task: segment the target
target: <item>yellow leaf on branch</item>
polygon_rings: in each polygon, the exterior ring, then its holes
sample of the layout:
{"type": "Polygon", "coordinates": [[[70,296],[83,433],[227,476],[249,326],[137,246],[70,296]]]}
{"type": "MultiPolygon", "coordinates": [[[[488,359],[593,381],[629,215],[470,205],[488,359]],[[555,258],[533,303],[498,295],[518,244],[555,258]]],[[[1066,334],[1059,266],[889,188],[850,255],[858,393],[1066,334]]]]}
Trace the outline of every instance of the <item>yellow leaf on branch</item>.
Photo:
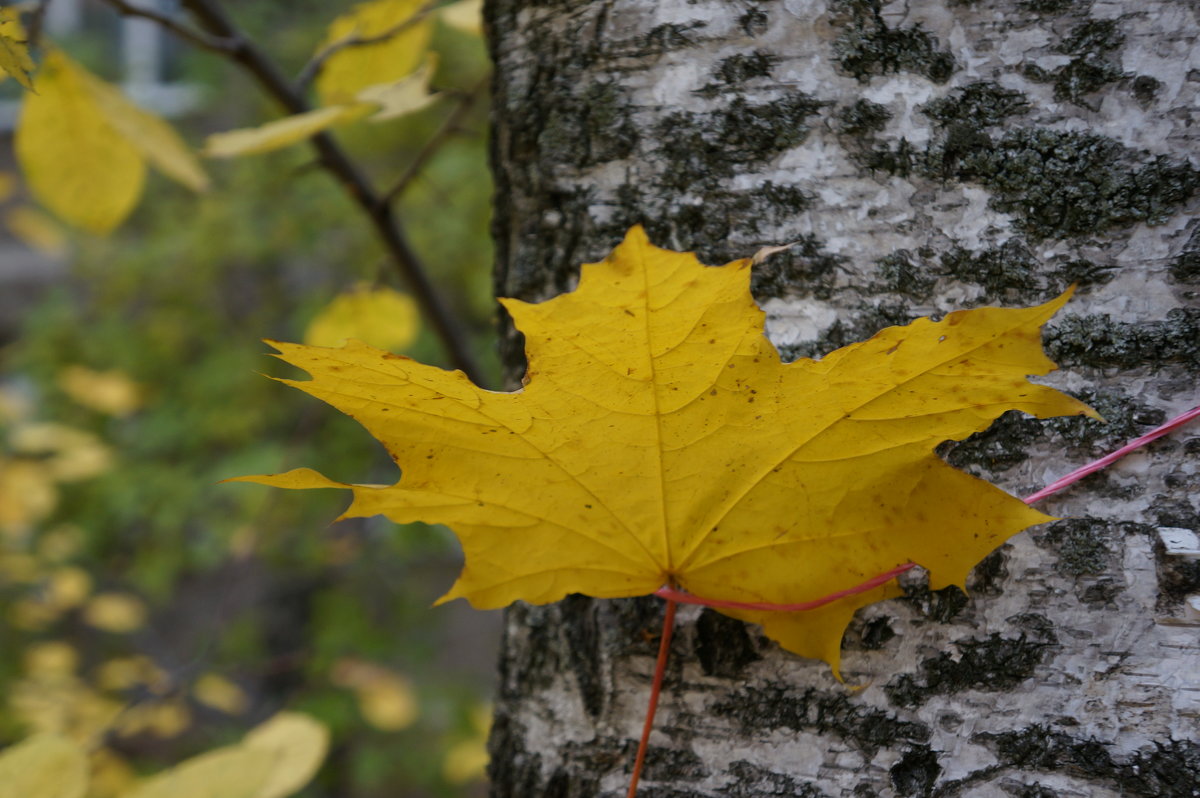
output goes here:
{"type": "Polygon", "coordinates": [[[482,0],[458,0],[458,1],[442,7],[438,11],[438,15],[442,22],[450,26],[472,34],[483,35],[482,0]]]}
{"type": "Polygon", "coordinates": [[[423,109],[436,100],[439,95],[430,93],[429,89],[432,76],[435,69],[435,60],[431,55],[417,71],[396,81],[368,86],[357,94],[358,101],[375,103],[379,108],[370,118],[371,122],[380,122],[396,119],[423,109]]]}
{"type": "Polygon", "coordinates": [[[358,5],[349,13],[336,18],[331,24],[318,52],[327,51],[331,53],[323,65],[316,81],[316,89],[324,106],[351,102],[362,89],[375,84],[393,82],[413,72],[424,60],[432,29],[429,18],[418,16],[427,4],[425,0],[373,0],[358,5]]]}
{"type": "MultiPolygon", "coordinates": [[[[464,548],[466,567],[443,601],[462,597],[481,609],[501,607],[519,599],[540,605],[576,592],[602,598],[639,597],[668,584],[717,601],[798,604],[846,589],[912,561],[929,570],[932,588],[963,584],[972,566],[1009,537],[1049,518],[981,479],[957,471],[933,454],[935,446],[979,432],[1005,411],[1019,410],[1040,418],[1093,412],[1073,398],[1025,378],[1055,368],[1041,350],[1040,328],[1067,300],[1067,294],[1035,308],[979,308],[891,328],[816,360],[785,363],[763,333],[764,315],[749,294],[751,259],[706,268],[692,255],[655,248],[638,227],[605,261],[584,266],[577,290],[538,304],[501,300],[525,338],[529,367],[521,390],[505,394],[477,388],[459,371],[448,372],[351,341],[339,350],[279,343],[280,358],[310,373],[311,381],[283,380],[350,414],[384,444],[402,472],[395,486],[357,486],[334,482],[308,469],[245,479],[288,488],[343,487],[355,492],[346,516],[385,515],[398,523],[443,523],[454,529],[464,548]]],[[[789,651],[827,661],[837,672],[841,634],[858,608],[897,592],[884,586],[805,612],[728,611],[757,624],[789,651]]]]}
{"type": "Polygon", "coordinates": [[[170,178],[198,191],[207,187],[209,181],[194,156],[167,122],[133,104],[118,89],[100,80],[56,49],[48,51],[39,75],[38,93],[26,95],[18,122],[15,143],[16,154],[32,191],[41,202],[67,222],[99,235],[109,232],[128,216],[140,197],[144,185],[146,160],[170,178]]]}
{"type": "Polygon", "coordinates": [[[359,119],[375,109],[365,102],[346,105],[338,105],[317,109],[270,122],[258,127],[234,130],[209,135],[203,153],[209,157],[224,158],[266,153],[290,146],[334,126],[359,119]]]}

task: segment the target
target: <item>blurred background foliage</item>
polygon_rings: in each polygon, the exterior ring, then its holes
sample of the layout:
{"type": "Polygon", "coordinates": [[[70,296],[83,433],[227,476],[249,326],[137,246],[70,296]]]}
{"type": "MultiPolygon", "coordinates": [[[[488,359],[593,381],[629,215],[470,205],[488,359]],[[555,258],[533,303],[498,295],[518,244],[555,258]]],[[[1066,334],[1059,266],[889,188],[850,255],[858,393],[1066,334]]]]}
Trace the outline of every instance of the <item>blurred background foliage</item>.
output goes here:
{"type": "MultiPolygon", "coordinates": [[[[134,214],[107,238],[71,231],[31,200],[10,154],[4,154],[0,212],[9,222],[0,242],[0,740],[10,744],[35,731],[57,731],[94,745],[92,796],[117,795],[138,775],[231,740],[280,709],[303,710],[327,725],[333,735],[329,758],[303,796],[479,796],[497,618],[456,604],[429,609],[459,568],[457,548],[447,530],[368,519],[331,524],[347,500],[330,492],[279,493],[258,486],[218,484],[223,478],[310,465],[347,482],[391,482],[398,473],[379,446],[351,420],[261,375],[299,377],[267,356],[261,339],[326,341],[340,318],[368,317],[379,288],[401,290],[366,219],[302,144],[259,156],[204,162],[213,186],[199,196],[153,173],[134,214]]],[[[396,202],[397,214],[495,383],[488,226],[491,191],[486,160],[485,99],[468,109],[396,202]]],[[[478,32],[434,23],[429,48],[438,56],[431,87],[443,93],[427,107],[392,122],[342,126],[334,134],[380,187],[388,187],[434,139],[461,96],[485,82],[489,66],[478,32]]],[[[209,133],[263,124],[282,112],[225,58],[168,39],[168,78],[199,89],[199,103],[171,121],[193,148],[209,133]]],[[[235,19],[292,75],[311,59],[333,17],[352,8],[351,2],[260,2],[227,4],[235,19]]],[[[115,47],[122,19],[102,2],[86,2],[83,26],[57,44],[93,72],[117,83],[123,78],[115,47]]],[[[409,299],[386,292],[380,306],[412,340],[401,351],[425,362],[446,363],[440,345],[415,316],[409,299]]],[[[9,79],[3,97],[21,96],[9,79]]]]}

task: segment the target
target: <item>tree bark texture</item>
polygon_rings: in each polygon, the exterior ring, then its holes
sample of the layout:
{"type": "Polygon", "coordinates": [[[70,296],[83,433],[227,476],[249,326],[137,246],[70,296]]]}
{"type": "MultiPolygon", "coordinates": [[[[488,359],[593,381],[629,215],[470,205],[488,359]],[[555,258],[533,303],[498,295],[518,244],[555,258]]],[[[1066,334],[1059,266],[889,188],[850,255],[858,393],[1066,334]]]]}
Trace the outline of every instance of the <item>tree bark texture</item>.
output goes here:
{"type": "MultiPolygon", "coordinates": [[[[631,224],[644,223],[653,241],[719,264],[769,245],[796,243],[755,269],[754,291],[768,315],[768,333],[785,357],[818,356],[893,324],[966,306],[1037,304],[1077,282],[1080,292],[1044,333],[1047,350],[1061,366],[1047,381],[1094,404],[1108,422],[1004,416],[990,430],[943,450],[948,461],[1021,496],[1197,403],[1200,368],[1200,171],[1200,5],[1183,0],[487,0],[485,14],[495,63],[496,293],[536,301],[573,287],[579,264],[603,258],[631,224]]],[[[865,608],[844,638],[843,687],[824,664],[783,653],[753,628],[709,611],[682,610],[641,794],[645,798],[696,796],[1198,796],[1200,787],[1200,626],[1186,599],[1200,593],[1200,566],[1187,535],[1200,529],[1200,430],[1192,425],[1039,506],[1066,519],[1021,534],[980,563],[964,593],[928,590],[917,575],[905,580],[906,597],[865,608]]],[[[623,796],[645,706],[662,609],[657,599],[598,601],[575,596],[553,606],[509,609],[492,742],[492,795],[499,798],[623,796]]],[[[520,373],[520,337],[509,328],[503,346],[514,377],[520,373]]]]}

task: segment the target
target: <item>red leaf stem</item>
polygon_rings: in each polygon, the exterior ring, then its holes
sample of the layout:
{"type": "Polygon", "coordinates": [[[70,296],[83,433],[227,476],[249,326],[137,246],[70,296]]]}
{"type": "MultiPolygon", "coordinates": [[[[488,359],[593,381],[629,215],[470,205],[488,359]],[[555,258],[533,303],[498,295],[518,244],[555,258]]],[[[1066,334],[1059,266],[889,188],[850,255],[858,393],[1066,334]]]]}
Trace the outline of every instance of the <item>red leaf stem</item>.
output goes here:
{"type": "MultiPolygon", "coordinates": [[[[742,602],[707,599],[679,591],[666,585],[653,594],[669,601],[717,608],[791,612],[811,610],[850,595],[866,592],[915,567],[915,563],[906,563],[849,588],[806,602],[791,604],[775,604],[763,602],[742,602]]],[[[1089,475],[1106,467],[1122,457],[1142,447],[1200,416],[1200,405],[1185,412],[1145,434],[1133,440],[1111,453],[1069,473],[1042,489],[1022,499],[1027,504],[1032,504],[1062,490],[1089,475]]]]}
{"type": "Polygon", "coordinates": [[[677,606],[676,602],[667,598],[660,643],[644,726],[634,764],[627,798],[635,798],[640,776],[644,763],[648,746],[648,741],[653,725],[671,643],[677,606]]]}

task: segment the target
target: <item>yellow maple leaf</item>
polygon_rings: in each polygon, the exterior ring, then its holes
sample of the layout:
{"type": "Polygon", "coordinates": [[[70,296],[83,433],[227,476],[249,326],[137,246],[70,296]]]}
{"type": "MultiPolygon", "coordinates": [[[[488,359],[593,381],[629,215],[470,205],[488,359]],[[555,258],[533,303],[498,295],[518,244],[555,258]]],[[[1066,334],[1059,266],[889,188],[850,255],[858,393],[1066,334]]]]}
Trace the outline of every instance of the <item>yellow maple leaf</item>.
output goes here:
{"type": "Polygon", "coordinates": [[[99,235],[109,232],[128,216],[142,194],[147,160],[167,176],[197,191],[206,189],[209,180],[190,151],[167,122],[133,104],[118,89],[100,80],[56,49],[48,51],[39,74],[38,93],[26,95],[17,125],[15,150],[33,194],[52,211],[70,223],[99,235]]]}
{"type": "MultiPolygon", "coordinates": [[[[784,363],[763,333],[764,315],[749,296],[750,259],[705,268],[693,255],[658,249],[636,227],[606,261],[584,265],[578,290],[538,304],[501,300],[525,336],[529,365],[523,389],[508,394],[483,390],[464,377],[352,342],[337,350],[276,343],[282,359],[311,373],[312,381],[286,381],[356,418],[386,447],[403,472],[398,484],[383,487],[340,484],[308,469],[244,479],[287,488],[343,487],[355,491],[347,516],[385,515],[397,522],[445,523],[455,530],[465,551],[465,569],[442,601],[463,597],[479,608],[555,601],[572,592],[607,598],[646,595],[667,583],[711,600],[789,604],[815,600],[912,561],[929,570],[931,586],[961,585],[977,561],[1014,533],[1050,519],[1007,493],[945,464],[932,451],[941,441],[965,438],[1013,408],[1038,417],[1092,413],[1081,402],[1025,378],[1055,368],[1040,349],[1040,327],[1069,297],[1026,309],[979,308],[889,329],[816,360],[784,363]]],[[[837,672],[841,634],[857,608],[895,592],[886,586],[806,612],[730,611],[731,615],[762,624],[766,633],[795,654],[826,660],[837,672]]]]}

